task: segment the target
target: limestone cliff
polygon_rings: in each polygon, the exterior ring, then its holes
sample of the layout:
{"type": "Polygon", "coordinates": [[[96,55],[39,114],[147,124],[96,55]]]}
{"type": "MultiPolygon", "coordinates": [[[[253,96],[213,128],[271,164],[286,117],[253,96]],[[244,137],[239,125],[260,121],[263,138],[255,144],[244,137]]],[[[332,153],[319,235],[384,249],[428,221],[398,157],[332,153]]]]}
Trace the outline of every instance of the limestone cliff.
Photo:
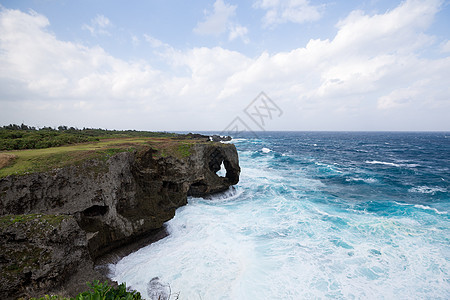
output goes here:
{"type": "MultiPolygon", "coordinates": [[[[38,214],[55,215],[70,215],[85,233],[87,247],[90,257],[94,259],[116,247],[162,226],[164,222],[174,217],[176,208],[186,204],[188,195],[203,196],[225,190],[238,182],[240,171],[235,145],[212,142],[198,142],[187,145],[178,155],[169,155],[149,146],[143,149],[118,153],[107,159],[97,159],[87,160],[81,163],[46,172],[17,176],[10,176],[0,179],[0,215],[38,214]],[[216,174],[222,163],[226,169],[226,176],[221,177],[216,174]]],[[[0,257],[0,267],[4,268],[8,263],[8,257],[0,257]]],[[[2,242],[7,241],[7,235],[4,230],[0,235],[2,242]]]]}

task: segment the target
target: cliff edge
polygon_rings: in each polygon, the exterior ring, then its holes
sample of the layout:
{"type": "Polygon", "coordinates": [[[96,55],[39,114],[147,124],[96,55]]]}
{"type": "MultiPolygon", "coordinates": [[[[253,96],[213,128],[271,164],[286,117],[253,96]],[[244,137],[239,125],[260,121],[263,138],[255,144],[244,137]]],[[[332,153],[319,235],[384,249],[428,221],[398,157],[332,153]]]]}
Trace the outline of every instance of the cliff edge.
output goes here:
{"type": "Polygon", "coordinates": [[[74,164],[42,172],[17,175],[10,175],[0,179],[0,208],[1,222],[0,243],[1,247],[0,262],[2,277],[0,281],[0,298],[7,299],[26,294],[30,290],[36,293],[48,291],[69,280],[77,265],[92,268],[93,260],[119,246],[128,243],[138,237],[162,227],[164,223],[173,217],[177,208],[186,204],[188,195],[197,196],[204,196],[226,190],[239,181],[240,169],[235,145],[196,139],[188,142],[172,141],[169,148],[160,146],[157,142],[141,145],[137,148],[105,156],[82,160],[74,164]],[[30,248],[46,254],[47,260],[43,259],[30,262],[26,262],[30,248]],[[222,164],[226,170],[226,176],[218,176],[222,164]],[[43,219],[47,220],[45,229],[39,230],[43,219]],[[65,256],[72,257],[65,262],[58,259],[65,256]],[[36,236],[29,232],[47,232],[36,236]],[[23,252],[15,251],[22,246],[23,252]]]}

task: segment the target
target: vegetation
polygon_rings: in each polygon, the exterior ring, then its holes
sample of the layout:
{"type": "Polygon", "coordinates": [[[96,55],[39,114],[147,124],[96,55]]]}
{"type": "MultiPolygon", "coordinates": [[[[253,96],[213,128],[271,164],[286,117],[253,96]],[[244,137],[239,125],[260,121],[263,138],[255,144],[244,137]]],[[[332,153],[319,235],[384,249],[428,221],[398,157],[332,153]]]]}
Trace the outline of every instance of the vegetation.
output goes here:
{"type": "Polygon", "coordinates": [[[31,298],[31,300],[141,300],[142,298],[139,292],[132,290],[127,289],[125,284],[123,283],[116,287],[109,286],[107,282],[101,283],[99,281],[95,281],[92,283],[87,283],[91,290],[79,294],[73,298],[66,298],[59,296],[54,296],[46,295],[40,298],[31,298]]]}
{"type": "Polygon", "coordinates": [[[191,148],[192,144],[188,143],[183,143],[178,146],[178,151],[182,157],[187,157],[191,155],[191,148]]]}
{"type": "Polygon", "coordinates": [[[148,138],[122,138],[124,139],[103,140],[99,142],[88,143],[58,147],[41,149],[16,150],[7,152],[0,152],[0,162],[6,162],[0,166],[0,178],[10,175],[22,175],[35,172],[43,172],[62,167],[79,164],[86,160],[91,159],[107,160],[110,157],[120,152],[124,152],[135,151],[141,148],[148,147],[148,138]]]}
{"type": "MultiPolygon", "coordinates": [[[[43,234],[43,226],[52,229],[57,226],[64,220],[71,217],[64,215],[59,215],[37,214],[23,214],[19,215],[5,215],[0,217],[0,230],[9,227],[14,224],[19,223],[35,222],[36,224],[40,226],[37,231],[41,231],[39,233],[43,234]]],[[[30,233],[35,234],[34,231],[30,233]]]]}
{"type": "MultiPolygon", "coordinates": [[[[78,165],[89,159],[97,159],[104,162],[116,154],[122,152],[130,152],[139,151],[151,148],[155,150],[152,156],[159,158],[170,156],[183,160],[192,154],[192,144],[197,143],[209,142],[206,137],[196,134],[181,135],[172,133],[139,131],[130,130],[126,131],[121,131],[85,128],[80,130],[72,127],[60,126],[56,129],[46,127],[39,129],[23,125],[11,125],[0,127],[0,178],[12,175],[21,175],[38,172],[43,172],[72,165],[78,165]]],[[[108,165],[92,164],[85,170],[88,171],[93,168],[98,172],[102,172],[108,165]]]]}
{"type": "Polygon", "coordinates": [[[87,142],[99,141],[103,139],[131,137],[176,137],[180,135],[174,133],[141,131],[130,130],[122,131],[99,129],[87,128],[79,129],[72,127],[60,126],[56,129],[49,127],[45,127],[38,129],[23,124],[21,125],[11,124],[6,126],[0,127],[0,150],[40,149],[87,142]]]}

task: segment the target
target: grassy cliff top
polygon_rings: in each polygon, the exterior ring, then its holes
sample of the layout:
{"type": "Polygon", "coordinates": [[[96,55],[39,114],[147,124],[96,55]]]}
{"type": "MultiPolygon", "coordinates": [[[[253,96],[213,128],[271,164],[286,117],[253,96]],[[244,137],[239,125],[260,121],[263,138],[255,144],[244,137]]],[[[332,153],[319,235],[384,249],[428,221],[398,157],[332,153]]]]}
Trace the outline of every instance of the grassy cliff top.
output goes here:
{"type": "MultiPolygon", "coordinates": [[[[156,150],[155,157],[173,156],[181,159],[187,157],[191,154],[191,144],[208,142],[206,137],[195,135],[182,135],[170,133],[161,133],[130,131],[117,131],[95,130],[95,135],[92,140],[73,143],[73,139],[67,139],[67,135],[92,134],[93,129],[74,130],[73,133],[69,133],[70,129],[66,130],[50,130],[51,136],[61,141],[65,139],[71,143],[56,147],[46,147],[18,150],[7,150],[0,151],[0,179],[9,175],[22,175],[37,172],[43,172],[79,163],[89,159],[99,159],[106,160],[111,156],[117,153],[138,151],[152,148],[156,150]]],[[[0,144],[15,143],[10,140],[27,139],[31,145],[43,145],[41,137],[49,132],[39,132],[42,130],[11,130],[4,127],[0,132],[0,144]]]]}

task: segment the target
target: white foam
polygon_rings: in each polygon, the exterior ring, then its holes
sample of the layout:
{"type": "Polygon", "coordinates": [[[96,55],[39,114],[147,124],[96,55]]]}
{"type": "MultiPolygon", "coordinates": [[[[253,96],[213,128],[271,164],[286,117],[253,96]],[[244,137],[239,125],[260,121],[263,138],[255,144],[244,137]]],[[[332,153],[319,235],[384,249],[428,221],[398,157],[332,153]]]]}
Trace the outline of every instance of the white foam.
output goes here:
{"type": "Polygon", "coordinates": [[[378,164],[391,166],[396,167],[402,167],[415,168],[420,166],[420,164],[414,163],[396,163],[380,161],[373,160],[373,161],[366,160],[365,163],[370,164],[378,164]]]}
{"type": "Polygon", "coordinates": [[[366,178],[354,177],[350,177],[352,178],[347,178],[346,181],[349,182],[354,181],[358,182],[363,181],[361,182],[369,183],[369,184],[378,182],[378,180],[374,178],[366,178]]]}
{"type": "Polygon", "coordinates": [[[265,148],[265,147],[260,150],[264,153],[268,153],[272,152],[272,150],[268,148],[265,148]]]}
{"type": "Polygon", "coordinates": [[[430,206],[420,205],[414,205],[414,207],[421,209],[434,211],[435,213],[443,215],[449,214],[446,212],[440,211],[435,208],[429,207],[430,206]]]}
{"type": "MultiPolygon", "coordinates": [[[[230,188],[224,192],[218,193],[207,197],[205,198],[209,200],[207,201],[229,201],[234,200],[240,196],[242,195],[243,191],[242,189],[237,189],[233,187],[230,188]]],[[[191,198],[194,199],[194,197],[191,198]]]]}
{"type": "Polygon", "coordinates": [[[248,139],[242,138],[234,138],[233,137],[232,142],[243,142],[247,140],[248,139]]]}
{"type": "MultiPolygon", "coordinates": [[[[179,299],[398,299],[430,299],[449,298],[450,253],[445,242],[448,237],[448,223],[441,223],[445,213],[424,205],[398,204],[399,210],[404,210],[405,214],[399,217],[382,215],[357,209],[344,209],[336,198],[336,204],[329,205],[330,197],[323,193],[323,183],[319,180],[306,177],[301,169],[270,169],[271,155],[261,155],[251,158],[255,152],[249,151],[239,153],[241,161],[241,180],[236,188],[213,196],[209,199],[189,198],[189,205],[179,208],[174,218],[167,223],[169,236],[124,258],[111,268],[112,278],[120,282],[125,282],[133,288],[139,290],[144,298],[148,298],[148,284],[157,276],[162,287],[170,283],[172,294],[180,292],[179,299]],[[408,213],[416,209],[430,210],[437,213],[416,212],[413,218],[408,213]]],[[[369,180],[373,178],[360,178],[355,174],[353,180],[369,180]]]]}
{"type": "Polygon", "coordinates": [[[144,297],[148,297],[147,285],[156,276],[163,286],[169,284],[173,293],[180,293],[180,299],[254,299],[375,298],[395,298],[399,293],[417,298],[438,298],[449,292],[444,281],[450,265],[438,244],[430,244],[430,239],[444,237],[446,233],[434,228],[433,232],[408,218],[388,219],[374,215],[330,211],[331,207],[324,208],[309,201],[293,201],[282,197],[261,199],[256,199],[233,206],[225,206],[220,203],[195,202],[178,210],[175,218],[168,222],[170,236],[124,258],[111,269],[114,280],[128,283],[131,287],[139,290],[144,297]]]}
{"type": "Polygon", "coordinates": [[[365,163],[370,164],[379,164],[392,166],[397,167],[401,167],[399,166],[401,165],[397,164],[390,162],[377,161],[373,160],[375,161],[370,161],[366,160],[365,163]]]}
{"type": "Polygon", "coordinates": [[[217,175],[221,177],[225,177],[226,175],[226,169],[223,162],[222,161],[220,170],[216,172],[217,175]]]}
{"type": "Polygon", "coordinates": [[[418,186],[418,187],[414,187],[409,189],[408,192],[415,193],[431,194],[434,195],[438,192],[440,192],[444,193],[448,191],[444,188],[438,187],[418,186]]]}

